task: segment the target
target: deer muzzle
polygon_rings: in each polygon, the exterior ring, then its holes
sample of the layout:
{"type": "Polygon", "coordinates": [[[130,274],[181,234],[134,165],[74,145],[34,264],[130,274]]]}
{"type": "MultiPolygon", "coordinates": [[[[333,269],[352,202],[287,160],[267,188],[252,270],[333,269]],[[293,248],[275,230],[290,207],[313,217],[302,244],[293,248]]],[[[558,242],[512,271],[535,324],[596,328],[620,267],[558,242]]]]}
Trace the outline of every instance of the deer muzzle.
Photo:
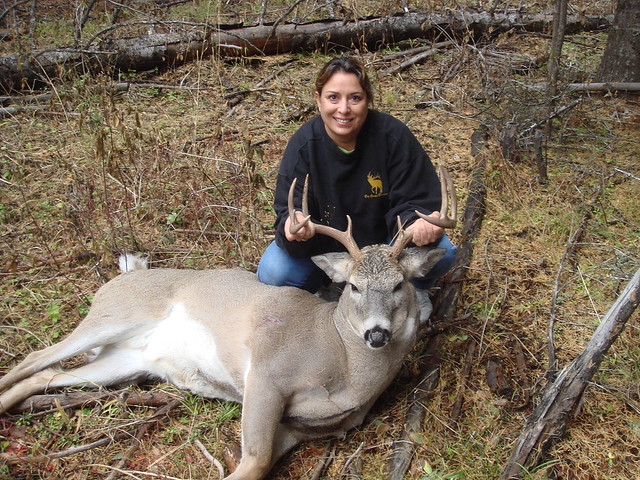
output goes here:
{"type": "Polygon", "coordinates": [[[366,331],[364,336],[365,340],[370,347],[375,349],[383,347],[388,344],[391,339],[391,333],[389,330],[382,328],[376,325],[375,327],[366,331]]]}

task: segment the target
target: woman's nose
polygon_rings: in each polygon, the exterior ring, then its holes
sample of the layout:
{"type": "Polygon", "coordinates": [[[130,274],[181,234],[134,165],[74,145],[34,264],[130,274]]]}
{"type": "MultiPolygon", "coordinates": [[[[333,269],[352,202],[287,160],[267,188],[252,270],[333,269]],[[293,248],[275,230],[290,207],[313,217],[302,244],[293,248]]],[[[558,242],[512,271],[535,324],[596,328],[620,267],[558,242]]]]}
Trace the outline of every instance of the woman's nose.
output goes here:
{"type": "Polygon", "coordinates": [[[339,104],[339,110],[341,113],[345,113],[349,111],[350,109],[348,99],[344,98],[346,99],[342,99],[339,104]]]}

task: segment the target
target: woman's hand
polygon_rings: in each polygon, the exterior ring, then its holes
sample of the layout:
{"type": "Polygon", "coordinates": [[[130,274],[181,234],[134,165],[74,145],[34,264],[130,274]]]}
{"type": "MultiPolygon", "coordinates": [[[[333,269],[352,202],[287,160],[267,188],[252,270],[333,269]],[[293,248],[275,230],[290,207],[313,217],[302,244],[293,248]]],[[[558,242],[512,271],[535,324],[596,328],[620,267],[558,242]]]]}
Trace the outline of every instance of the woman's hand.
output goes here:
{"type": "MultiPolygon", "coordinates": [[[[291,234],[290,229],[291,218],[289,216],[285,222],[284,229],[285,235],[287,240],[292,241],[305,241],[309,239],[315,235],[315,229],[313,224],[310,221],[294,234],[291,234]]],[[[295,211],[296,219],[298,223],[304,222],[305,216],[299,211],[295,211]]]]}
{"type": "MultiPolygon", "coordinates": [[[[413,236],[412,241],[418,246],[423,246],[438,241],[442,236],[444,232],[443,228],[434,225],[419,217],[415,222],[408,227],[406,230],[412,232],[413,236]]],[[[440,212],[436,211],[427,216],[429,217],[440,218],[440,212]]]]}

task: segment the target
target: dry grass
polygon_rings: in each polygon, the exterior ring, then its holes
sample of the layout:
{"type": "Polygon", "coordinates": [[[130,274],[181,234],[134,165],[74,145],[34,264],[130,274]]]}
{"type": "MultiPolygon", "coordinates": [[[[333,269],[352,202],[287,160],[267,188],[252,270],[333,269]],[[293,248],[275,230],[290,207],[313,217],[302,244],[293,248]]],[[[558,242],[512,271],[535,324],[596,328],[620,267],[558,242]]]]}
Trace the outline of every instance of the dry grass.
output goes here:
{"type": "MultiPolygon", "coordinates": [[[[156,76],[134,75],[129,92],[112,93],[109,78],[70,78],[51,85],[54,96],[46,112],[0,119],[0,161],[1,301],[3,317],[0,327],[1,369],[6,371],[30,351],[57,341],[81,320],[97,287],[116,274],[115,256],[125,250],[149,254],[153,267],[203,268],[235,264],[253,270],[271,235],[271,203],[277,165],[290,134],[302,123],[285,121],[311,103],[310,80],[327,57],[319,54],[227,62],[211,57],[156,76]],[[275,72],[281,72],[261,90],[231,109],[224,98],[226,94],[252,86],[275,72]],[[144,86],[149,79],[156,84],[189,87],[175,89],[144,86]]],[[[495,141],[498,129],[513,118],[525,125],[544,116],[540,97],[522,85],[544,79],[543,68],[518,76],[497,66],[488,67],[475,49],[460,46],[434,57],[427,63],[390,78],[376,75],[386,67],[379,53],[364,54],[375,80],[378,107],[405,120],[437,162],[447,165],[455,178],[463,204],[473,160],[469,152],[471,134],[481,122],[490,125],[492,157],[486,176],[488,209],[457,313],[471,315],[467,323],[446,333],[440,385],[431,402],[408,479],[496,479],[519,431],[544,387],[547,358],[546,331],[552,308],[556,310],[555,342],[560,366],[580,353],[598,322],[639,264],[640,228],[636,213],[640,193],[638,97],[586,96],[581,104],[559,119],[549,154],[549,184],[537,183],[534,164],[526,148],[516,161],[502,159],[495,141]],[[490,359],[502,367],[504,390],[492,392],[484,378],[490,359]],[[572,261],[562,263],[568,240],[582,223],[585,230],[572,261]],[[477,343],[470,376],[464,380],[461,373],[470,340],[477,343]],[[458,394],[465,398],[461,415],[452,422],[451,409],[458,394]],[[516,360],[521,351],[525,367],[516,360]]],[[[162,385],[145,387],[170,392],[182,400],[165,421],[148,430],[137,452],[118,465],[132,441],[128,439],[43,464],[0,465],[0,475],[18,479],[102,479],[117,467],[133,478],[217,478],[217,473],[193,442],[198,439],[215,458],[223,459],[223,447],[239,439],[238,411],[232,405],[204,400],[162,385]]],[[[566,436],[549,454],[549,463],[526,476],[532,478],[637,480],[640,469],[640,336],[637,312],[603,364],[566,436]]],[[[155,410],[107,402],[94,407],[39,415],[24,414],[0,419],[0,449],[7,453],[35,455],[58,451],[131,430],[155,410]]],[[[391,443],[399,434],[421,351],[419,344],[398,381],[381,399],[363,425],[337,444],[327,478],[352,478],[358,469],[366,479],[382,479],[391,443]]],[[[272,479],[309,478],[326,445],[313,441],[298,448],[276,468],[272,479]]],[[[566,74],[594,71],[603,42],[602,35],[578,35],[567,51],[566,74]]],[[[547,38],[506,35],[489,48],[497,51],[537,54],[546,51],[547,38]]]]}

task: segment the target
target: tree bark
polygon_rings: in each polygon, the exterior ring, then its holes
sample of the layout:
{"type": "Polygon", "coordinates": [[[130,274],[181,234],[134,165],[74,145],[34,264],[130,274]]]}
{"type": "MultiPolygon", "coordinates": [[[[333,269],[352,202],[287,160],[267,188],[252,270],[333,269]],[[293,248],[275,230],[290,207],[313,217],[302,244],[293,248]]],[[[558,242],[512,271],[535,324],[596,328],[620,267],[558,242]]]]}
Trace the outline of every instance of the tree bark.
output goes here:
{"type": "MultiPolygon", "coordinates": [[[[306,24],[261,25],[227,30],[209,29],[205,32],[193,34],[166,33],[94,43],[80,50],[67,48],[18,54],[0,58],[0,89],[8,90],[39,86],[65,70],[92,71],[97,69],[126,71],[170,67],[216,52],[222,56],[267,55],[282,53],[350,48],[373,50],[405,40],[418,38],[434,40],[471,34],[476,39],[484,35],[495,35],[509,30],[538,32],[549,31],[553,19],[550,15],[521,13],[449,12],[445,14],[434,15],[415,13],[359,20],[355,22],[325,21],[306,24]]],[[[579,31],[607,29],[612,20],[605,17],[587,17],[572,15],[567,18],[567,33],[579,31]]]]}
{"type": "Polygon", "coordinates": [[[598,71],[595,77],[595,82],[640,82],[640,2],[636,0],[618,0],[613,24],[598,71]]]}
{"type": "Polygon", "coordinates": [[[525,472],[538,464],[550,446],[562,437],[567,427],[567,421],[574,414],[588,384],[600,365],[607,351],[624,329],[628,320],[640,302],[640,268],[632,278],[623,292],[614,303],[605,316],[582,353],[561,371],[554,383],[549,387],[538,406],[528,419],[521,433],[514,449],[501,475],[501,480],[509,480],[519,478],[525,472]]]}

